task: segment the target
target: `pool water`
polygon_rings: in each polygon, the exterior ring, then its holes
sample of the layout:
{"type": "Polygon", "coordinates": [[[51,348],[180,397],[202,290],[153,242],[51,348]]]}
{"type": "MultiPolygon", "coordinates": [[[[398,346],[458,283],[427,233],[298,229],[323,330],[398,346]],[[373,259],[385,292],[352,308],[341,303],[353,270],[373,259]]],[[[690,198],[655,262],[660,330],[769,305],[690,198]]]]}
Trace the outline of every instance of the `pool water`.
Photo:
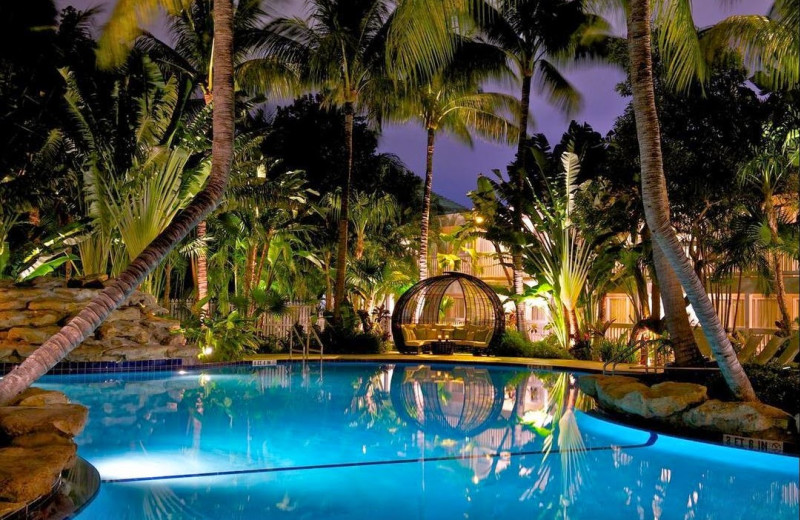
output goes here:
{"type": "Polygon", "coordinates": [[[264,518],[309,519],[489,519],[493,518],[568,519],[798,519],[798,459],[687,441],[612,424],[584,412],[590,400],[576,393],[569,374],[500,367],[349,363],[234,367],[189,373],[136,373],[45,377],[40,386],[61,391],[90,408],[88,427],[77,439],[80,455],[97,467],[104,482],[96,499],[78,515],[78,519],[243,519],[264,518]]]}

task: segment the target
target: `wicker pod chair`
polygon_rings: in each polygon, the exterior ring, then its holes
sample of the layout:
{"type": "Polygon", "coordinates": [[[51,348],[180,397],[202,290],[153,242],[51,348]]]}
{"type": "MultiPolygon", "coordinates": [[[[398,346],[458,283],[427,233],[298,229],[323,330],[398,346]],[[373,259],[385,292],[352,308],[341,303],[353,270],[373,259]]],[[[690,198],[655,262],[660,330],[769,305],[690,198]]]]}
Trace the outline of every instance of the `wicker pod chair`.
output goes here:
{"type": "Polygon", "coordinates": [[[475,277],[462,273],[448,272],[442,275],[426,279],[413,286],[399,298],[392,316],[392,332],[395,344],[400,353],[415,354],[431,350],[431,346],[444,340],[459,348],[471,350],[476,354],[490,354],[499,343],[505,326],[505,317],[503,307],[497,295],[486,283],[475,277]]]}

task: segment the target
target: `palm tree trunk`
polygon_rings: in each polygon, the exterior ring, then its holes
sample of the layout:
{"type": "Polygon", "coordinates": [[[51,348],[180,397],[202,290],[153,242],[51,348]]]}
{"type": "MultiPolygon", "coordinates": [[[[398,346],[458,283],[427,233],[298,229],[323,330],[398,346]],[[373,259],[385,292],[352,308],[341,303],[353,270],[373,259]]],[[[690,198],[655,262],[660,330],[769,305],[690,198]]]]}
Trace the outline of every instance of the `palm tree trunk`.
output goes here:
{"type": "Polygon", "coordinates": [[[344,106],[345,122],[345,141],[347,158],[345,183],[342,189],[340,215],[338,225],[338,245],[334,302],[334,321],[338,321],[341,315],[341,307],[345,299],[345,283],[348,246],[349,204],[353,163],[353,142],[354,108],[352,102],[346,102],[344,106]]]}
{"type": "Polygon", "coordinates": [[[325,295],[325,312],[331,312],[333,308],[333,290],[330,273],[331,267],[332,254],[330,252],[326,252],[324,256],[325,260],[324,265],[325,282],[326,286],[325,295]]]}
{"type": "MultiPolygon", "coordinates": [[[[204,248],[202,246],[197,255],[197,275],[196,279],[197,283],[196,294],[198,302],[202,302],[200,311],[203,316],[207,315],[209,307],[207,299],[208,291],[207,264],[207,256],[204,248]]],[[[196,233],[198,240],[204,240],[206,236],[207,227],[204,219],[196,226],[196,233]]]]}
{"type": "MultiPolygon", "coordinates": [[[[526,168],[526,161],[525,146],[527,142],[527,131],[531,89],[532,75],[524,72],[522,81],[521,102],[519,118],[519,137],[517,155],[517,162],[516,191],[517,199],[514,205],[514,215],[516,232],[523,233],[523,203],[526,168]]],[[[512,244],[513,288],[514,294],[520,297],[524,292],[524,274],[522,262],[522,248],[517,244],[512,244]]],[[[526,303],[518,299],[515,303],[516,322],[517,330],[524,338],[528,339],[528,329],[526,321],[526,303]]]]}
{"type": "Polygon", "coordinates": [[[162,306],[168,309],[170,308],[171,279],[171,273],[173,269],[172,262],[168,261],[165,266],[165,284],[163,298],[163,304],[162,306]]]}
{"type": "MultiPolygon", "coordinates": [[[[781,263],[781,256],[778,252],[774,250],[770,252],[770,263],[772,264],[773,284],[775,289],[777,302],[781,318],[781,322],[778,328],[787,332],[791,330],[791,319],[786,300],[786,292],[782,266],[781,263]]],[[[767,221],[773,243],[777,243],[779,239],[778,231],[777,210],[775,209],[771,195],[765,200],[764,209],[767,216],[767,221]]]]}
{"type": "Polygon", "coordinates": [[[743,275],[743,270],[741,267],[739,270],[737,283],[736,296],[736,301],[734,307],[733,317],[732,334],[736,333],[737,324],[737,320],[740,301],[741,290],[743,275]]]}
{"type": "Polygon", "coordinates": [[[428,128],[427,133],[426,164],[426,172],[423,196],[423,204],[420,230],[421,230],[419,254],[418,260],[419,276],[420,281],[425,280],[428,276],[428,241],[430,218],[430,213],[432,190],[433,166],[435,131],[433,128],[428,128]]]}
{"type": "MultiPolygon", "coordinates": [[[[196,275],[196,294],[198,302],[206,299],[208,294],[207,252],[205,247],[201,247],[198,252],[196,262],[197,266],[196,275]]],[[[204,219],[196,226],[196,236],[199,241],[204,241],[207,235],[207,224],[204,219]]],[[[213,92],[210,90],[205,90],[203,94],[204,102],[207,106],[213,102],[213,92]]],[[[209,302],[206,301],[201,304],[200,310],[201,316],[207,316],[209,309],[209,302]]]]}
{"type": "Polygon", "coordinates": [[[781,318],[781,322],[778,327],[781,330],[789,332],[791,326],[791,319],[786,301],[786,292],[783,272],[783,268],[781,264],[781,255],[777,252],[771,252],[774,277],[774,282],[777,302],[781,318]]]}
{"type": "Polygon", "coordinates": [[[682,286],[657,243],[653,240],[652,247],[653,260],[662,300],[664,305],[665,323],[672,344],[675,357],[675,364],[682,367],[693,366],[700,366],[704,364],[704,359],[696,344],[691,326],[689,322],[682,286]]]}
{"type": "Polygon", "coordinates": [[[755,393],[718,318],[671,225],[669,205],[663,167],[660,130],[655,101],[651,51],[650,0],[634,0],[631,4],[628,22],[628,46],[634,110],[640,153],[643,204],[647,223],[655,242],[662,251],[686,292],[700,322],[716,359],[721,373],[735,396],[746,401],[758,401],[755,393]]]}
{"type": "Polygon", "coordinates": [[[233,0],[215,0],[213,13],[216,38],[214,53],[215,66],[214,81],[216,88],[213,118],[212,169],[205,187],[153,242],[147,246],[131,264],[82,310],[59,331],[35,351],[16,368],[0,380],[0,404],[5,404],[52,368],[92,333],[107,318],[109,314],[123,303],[144,279],[175,246],[220,203],[226,187],[233,155],[234,123],[233,70],[232,64],[233,48],[233,0]]]}

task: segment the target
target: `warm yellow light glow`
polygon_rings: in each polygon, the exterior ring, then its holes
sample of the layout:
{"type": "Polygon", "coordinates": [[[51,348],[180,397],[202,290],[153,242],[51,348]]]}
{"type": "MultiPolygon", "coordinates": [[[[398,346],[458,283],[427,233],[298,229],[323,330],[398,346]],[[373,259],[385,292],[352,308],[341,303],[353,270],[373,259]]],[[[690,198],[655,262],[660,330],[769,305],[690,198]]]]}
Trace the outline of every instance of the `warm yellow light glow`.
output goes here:
{"type": "Polygon", "coordinates": [[[213,348],[209,346],[206,346],[203,351],[204,355],[211,355],[213,352],[213,348]]]}
{"type": "Polygon", "coordinates": [[[485,220],[483,216],[479,215],[477,215],[474,220],[476,224],[481,225],[479,224],[483,224],[485,220]]]}

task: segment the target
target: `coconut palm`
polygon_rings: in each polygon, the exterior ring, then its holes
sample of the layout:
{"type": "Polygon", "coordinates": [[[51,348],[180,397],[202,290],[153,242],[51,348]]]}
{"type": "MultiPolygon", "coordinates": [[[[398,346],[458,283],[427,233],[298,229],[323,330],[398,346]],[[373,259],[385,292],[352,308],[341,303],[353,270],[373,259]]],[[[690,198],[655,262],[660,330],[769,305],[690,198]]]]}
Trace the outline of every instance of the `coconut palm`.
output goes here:
{"type": "MultiPolygon", "coordinates": [[[[632,0],[627,11],[628,49],[633,102],[640,153],[642,196],[646,220],[655,244],[665,256],[687,294],[710,345],[722,374],[734,394],[742,400],[757,400],[751,384],[741,366],[717,314],[689,260],[670,221],[670,210],[664,173],[659,122],[655,101],[651,46],[652,30],[651,23],[652,13],[650,0],[632,0]]],[[[679,4],[676,8],[682,15],[666,19],[661,32],[664,42],[692,40],[696,35],[688,4],[682,0],[673,0],[679,4]],[[681,34],[687,37],[681,40],[677,36],[681,34]]],[[[692,54],[679,46],[670,59],[665,60],[665,65],[675,74],[697,71],[700,67],[692,54]]]]}
{"type": "MultiPolygon", "coordinates": [[[[559,66],[570,61],[588,58],[596,53],[607,29],[605,21],[595,15],[587,13],[585,0],[501,0],[496,7],[488,2],[474,8],[480,15],[486,39],[503,51],[521,83],[520,105],[518,113],[518,139],[516,171],[512,172],[517,190],[517,198],[513,201],[515,222],[514,229],[519,233],[524,232],[522,212],[525,177],[526,149],[528,142],[529,110],[532,91],[544,96],[552,104],[568,114],[580,107],[580,95],[559,70],[559,66]]],[[[524,294],[521,244],[512,244],[513,283],[515,295],[524,294]]],[[[519,298],[516,305],[517,327],[520,332],[527,334],[523,299],[519,298]]]]}
{"type": "Polygon", "coordinates": [[[788,332],[791,326],[791,317],[786,300],[786,292],[783,273],[782,256],[787,253],[796,255],[796,236],[784,241],[778,226],[791,214],[797,214],[797,192],[787,188],[793,180],[796,187],[797,179],[797,171],[792,166],[792,159],[783,140],[776,139],[776,129],[768,128],[766,132],[767,141],[764,146],[754,151],[753,157],[739,170],[738,181],[742,186],[752,188],[760,195],[761,222],[753,228],[758,241],[763,244],[770,269],[770,275],[775,292],[781,319],[777,328],[788,332]]]}
{"type": "MultiPolygon", "coordinates": [[[[233,59],[233,4],[231,0],[214,0],[215,45],[213,57],[215,65],[214,73],[215,95],[213,110],[213,135],[211,172],[205,186],[185,209],[169,225],[166,229],[137,256],[126,269],[57,333],[36,350],[22,363],[0,381],[0,403],[5,404],[48,371],[86,338],[123,302],[170,251],[202,220],[219,204],[226,187],[233,154],[234,126],[233,59]]],[[[161,2],[141,0],[117,3],[101,40],[107,46],[101,47],[100,60],[107,64],[120,63],[125,58],[126,44],[131,44],[141,25],[156,15],[161,2]]],[[[173,11],[179,6],[178,2],[163,2],[167,8],[173,11]]]]}
{"type": "Polygon", "coordinates": [[[345,278],[348,247],[350,190],[353,167],[353,128],[355,115],[361,114],[372,115],[377,120],[385,110],[392,87],[390,76],[396,79],[407,79],[434,68],[450,56],[452,43],[450,30],[455,20],[452,15],[455,2],[421,2],[413,0],[311,0],[308,18],[278,18],[267,27],[268,33],[260,46],[267,55],[291,64],[302,71],[301,77],[308,85],[321,91],[326,105],[340,108],[345,116],[346,162],[343,166],[342,205],[339,213],[336,280],[334,292],[334,317],[338,319],[345,296],[345,278]]]}
{"type": "MultiPolygon", "coordinates": [[[[210,104],[213,98],[213,61],[212,57],[214,41],[212,11],[212,0],[195,0],[188,9],[178,11],[169,21],[171,38],[175,43],[173,47],[147,32],[137,39],[136,46],[151,56],[166,70],[188,82],[187,94],[199,91],[205,103],[210,104]]],[[[244,0],[236,4],[234,10],[234,73],[236,91],[244,89],[264,95],[268,93],[287,94],[293,85],[294,71],[288,69],[279,61],[265,57],[255,57],[252,52],[262,34],[266,12],[260,8],[260,0],[244,0]]],[[[208,311],[207,297],[208,291],[206,248],[202,247],[195,251],[196,297],[204,311],[208,311]]],[[[195,228],[199,242],[207,242],[212,237],[207,237],[207,224],[204,220],[195,228]]]]}
{"type": "Polygon", "coordinates": [[[427,135],[426,166],[418,262],[420,281],[428,277],[428,239],[430,220],[435,142],[436,134],[444,132],[472,147],[473,135],[495,142],[513,142],[517,136],[517,128],[506,116],[518,112],[518,104],[512,96],[494,92],[482,92],[479,87],[481,79],[491,75],[507,74],[502,53],[493,47],[476,41],[461,40],[453,60],[447,67],[420,86],[410,87],[406,93],[400,95],[393,116],[401,120],[414,119],[422,125],[427,135]]]}

